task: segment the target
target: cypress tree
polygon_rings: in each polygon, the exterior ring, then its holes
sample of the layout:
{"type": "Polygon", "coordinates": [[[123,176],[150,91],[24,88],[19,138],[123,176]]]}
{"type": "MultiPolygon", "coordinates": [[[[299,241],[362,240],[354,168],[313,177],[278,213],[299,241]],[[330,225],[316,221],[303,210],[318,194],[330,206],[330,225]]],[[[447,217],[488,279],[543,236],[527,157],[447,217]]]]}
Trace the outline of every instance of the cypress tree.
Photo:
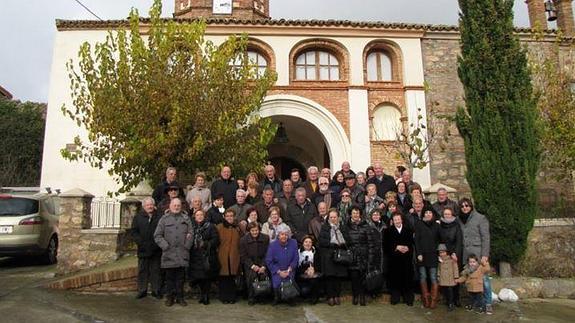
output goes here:
{"type": "Polygon", "coordinates": [[[458,75],[464,87],[465,107],[459,107],[456,116],[457,127],[464,140],[467,169],[466,177],[471,189],[476,209],[488,217],[491,228],[491,257],[496,261],[516,262],[522,257],[527,245],[527,236],[532,228],[537,208],[536,175],[540,163],[538,117],[525,51],[514,33],[513,18],[513,0],[459,0],[460,10],[461,55],[458,60],[458,75]]]}

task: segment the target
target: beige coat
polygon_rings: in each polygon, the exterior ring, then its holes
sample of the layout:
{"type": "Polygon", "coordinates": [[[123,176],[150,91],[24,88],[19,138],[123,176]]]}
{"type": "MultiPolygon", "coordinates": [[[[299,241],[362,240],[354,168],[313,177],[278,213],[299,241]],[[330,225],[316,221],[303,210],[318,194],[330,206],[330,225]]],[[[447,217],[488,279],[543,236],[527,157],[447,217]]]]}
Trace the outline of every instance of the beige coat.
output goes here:
{"type": "Polygon", "coordinates": [[[456,279],[459,278],[459,272],[457,262],[452,259],[449,255],[444,257],[440,257],[440,262],[438,267],[438,271],[439,285],[448,287],[457,285],[456,279]]]}
{"type": "Polygon", "coordinates": [[[467,266],[461,273],[460,277],[457,281],[461,283],[465,282],[467,289],[468,292],[480,293],[483,292],[483,279],[484,275],[490,271],[490,267],[489,264],[484,265],[480,265],[472,274],[467,266]]]}

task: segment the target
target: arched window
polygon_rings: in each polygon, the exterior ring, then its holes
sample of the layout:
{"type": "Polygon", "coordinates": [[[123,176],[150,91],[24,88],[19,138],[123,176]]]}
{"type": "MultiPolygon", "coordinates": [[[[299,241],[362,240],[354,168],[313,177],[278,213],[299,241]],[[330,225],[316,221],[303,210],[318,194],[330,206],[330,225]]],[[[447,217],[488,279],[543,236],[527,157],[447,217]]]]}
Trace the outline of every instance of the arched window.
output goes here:
{"type": "MultiPolygon", "coordinates": [[[[246,53],[250,64],[253,65],[254,72],[258,77],[263,76],[268,66],[268,61],[263,55],[256,51],[248,50],[246,53]]],[[[232,65],[235,67],[241,67],[242,61],[238,56],[232,65]]]]}
{"type": "Polygon", "coordinates": [[[381,105],[375,109],[373,113],[372,124],[371,130],[372,140],[377,141],[392,141],[397,139],[397,135],[402,132],[401,114],[399,110],[395,107],[391,105],[381,105]]]}
{"type": "Polygon", "coordinates": [[[339,62],[337,58],[332,54],[324,51],[313,50],[302,53],[296,58],[296,80],[340,80],[339,62]]]}
{"type": "Polygon", "coordinates": [[[375,51],[370,53],[367,57],[367,81],[392,81],[392,62],[389,55],[383,51],[375,51]]]}

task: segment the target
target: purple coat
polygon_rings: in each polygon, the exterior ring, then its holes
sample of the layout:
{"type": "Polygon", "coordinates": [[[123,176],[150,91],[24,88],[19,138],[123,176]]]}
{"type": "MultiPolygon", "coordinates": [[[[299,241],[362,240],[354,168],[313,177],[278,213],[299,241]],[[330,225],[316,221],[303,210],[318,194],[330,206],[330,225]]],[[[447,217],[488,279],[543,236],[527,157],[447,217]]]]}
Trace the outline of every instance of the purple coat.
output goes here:
{"type": "Polygon", "coordinates": [[[279,276],[278,271],[283,271],[291,267],[291,271],[289,277],[285,278],[284,280],[294,279],[295,273],[297,269],[299,257],[298,250],[298,246],[296,240],[292,239],[288,239],[286,246],[281,245],[279,240],[275,240],[269,245],[266,257],[266,263],[269,270],[272,275],[272,280],[273,288],[275,289],[279,288],[282,281],[282,278],[279,276]]]}

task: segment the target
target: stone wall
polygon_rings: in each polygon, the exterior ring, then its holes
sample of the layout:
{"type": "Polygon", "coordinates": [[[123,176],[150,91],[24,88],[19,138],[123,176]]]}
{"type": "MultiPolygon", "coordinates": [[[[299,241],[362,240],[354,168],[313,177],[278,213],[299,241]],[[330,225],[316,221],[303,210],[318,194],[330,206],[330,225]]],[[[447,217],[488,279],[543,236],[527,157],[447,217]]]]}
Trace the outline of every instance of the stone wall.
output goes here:
{"type": "Polygon", "coordinates": [[[524,259],[515,267],[516,275],[545,278],[575,278],[575,219],[553,219],[537,220],[535,226],[528,236],[528,247],[524,259]]]}

